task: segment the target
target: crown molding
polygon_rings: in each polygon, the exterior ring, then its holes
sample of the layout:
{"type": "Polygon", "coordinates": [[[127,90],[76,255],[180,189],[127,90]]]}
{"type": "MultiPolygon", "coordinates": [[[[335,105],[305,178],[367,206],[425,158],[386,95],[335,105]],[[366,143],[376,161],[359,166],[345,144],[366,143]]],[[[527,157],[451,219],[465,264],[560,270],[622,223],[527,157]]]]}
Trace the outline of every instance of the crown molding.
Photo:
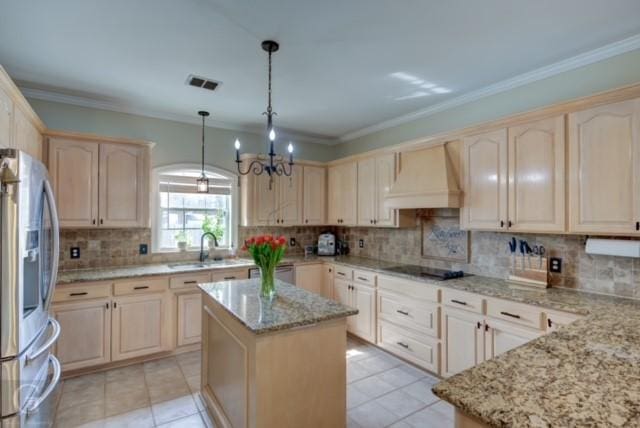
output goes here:
{"type": "Polygon", "coordinates": [[[420,110],[375,124],[343,135],[338,138],[342,142],[347,142],[376,132],[430,116],[443,111],[496,94],[516,88],[568,71],[613,57],[634,50],[640,49],[640,34],[630,37],[604,46],[537,69],[490,85],[420,110]]]}
{"type": "MultiPolygon", "coordinates": [[[[40,100],[72,105],[82,107],[135,115],[152,118],[196,125],[201,125],[201,121],[198,117],[194,117],[167,112],[126,105],[115,101],[98,99],[91,97],[67,94],[56,91],[31,87],[24,83],[17,83],[20,90],[25,97],[40,100]]],[[[279,133],[283,138],[302,142],[326,145],[333,145],[339,143],[337,139],[314,134],[302,133],[284,128],[280,128],[279,133]]],[[[244,126],[212,119],[207,119],[207,127],[243,132],[259,135],[264,135],[264,127],[256,126],[244,126]]]]}

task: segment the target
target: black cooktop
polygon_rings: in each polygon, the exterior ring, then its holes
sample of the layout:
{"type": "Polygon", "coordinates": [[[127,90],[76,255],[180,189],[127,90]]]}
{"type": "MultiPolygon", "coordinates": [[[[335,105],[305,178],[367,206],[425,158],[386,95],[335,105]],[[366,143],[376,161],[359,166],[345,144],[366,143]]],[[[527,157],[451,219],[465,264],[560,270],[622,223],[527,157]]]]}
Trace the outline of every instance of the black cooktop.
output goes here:
{"type": "Polygon", "coordinates": [[[415,265],[401,265],[383,269],[386,271],[404,274],[412,276],[430,278],[436,280],[445,280],[459,278],[465,276],[464,271],[454,271],[442,269],[432,268],[415,265]]]}

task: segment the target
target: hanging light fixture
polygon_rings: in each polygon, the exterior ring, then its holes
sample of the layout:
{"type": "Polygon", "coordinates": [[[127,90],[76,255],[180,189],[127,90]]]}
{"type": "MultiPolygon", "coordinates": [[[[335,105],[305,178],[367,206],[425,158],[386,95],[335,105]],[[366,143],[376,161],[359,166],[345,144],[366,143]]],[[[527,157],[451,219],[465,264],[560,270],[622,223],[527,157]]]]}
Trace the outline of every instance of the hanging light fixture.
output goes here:
{"type": "Polygon", "coordinates": [[[196,180],[197,190],[198,193],[209,193],[209,181],[205,175],[204,166],[205,140],[205,118],[209,116],[209,112],[205,111],[199,111],[198,113],[202,118],[202,145],[201,162],[202,160],[201,176],[196,180]]]}
{"type": "Polygon", "coordinates": [[[272,110],[272,53],[279,51],[279,45],[276,41],[264,40],[261,45],[263,50],[268,53],[268,104],[267,109],[263,114],[267,116],[267,126],[268,146],[269,150],[268,155],[269,159],[264,161],[259,158],[251,162],[245,171],[242,170],[241,165],[243,161],[240,158],[240,143],[238,139],[235,140],[236,158],[237,167],[239,175],[246,175],[252,172],[256,175],[260,175],[266,172],[270,177],[270,190],[274,175],[291,177],[293,169],[293,146],[290,142],[287,148],[289,155],[288,162],[285,163],[283,157],[276,154],[274,148],[274,143],[276,139],[276,133],[273,126],[273,116],[277,114],[272,110]]]}

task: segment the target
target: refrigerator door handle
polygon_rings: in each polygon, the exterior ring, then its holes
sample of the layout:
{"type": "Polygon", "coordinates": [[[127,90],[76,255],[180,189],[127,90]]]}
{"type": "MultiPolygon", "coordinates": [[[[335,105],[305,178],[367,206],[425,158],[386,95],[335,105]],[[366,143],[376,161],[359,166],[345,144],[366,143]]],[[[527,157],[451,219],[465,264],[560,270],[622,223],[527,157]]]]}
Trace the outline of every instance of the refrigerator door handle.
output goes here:
{"type": "Polygon", "coordinates": [[[43,308],[48,311],[50,307],[54,292],[56,282],[59,263],[59,243],[60,239],[59,234],[59,220],[54,195],[49,180],[45,180],[44,183],[45,194],[47,198],[51,214],[52,238],[52,253],[51,276],[46,301],[43,308]]]}
{"type": "Polygon", "coordinates": [[[38,398],[34,400],[27,406],[25,411],[27,415],[34,413],[38,408],[51,394],[55,389],[60,380],[61,374],[61,366],[59,362],[55,356],[51,354],[48,360],[53,368],[53,374],[51,380],[49,384],[38,398]]]}
{"type": "MultiPolygon", "coordinates": [[[[26,356],[26,360],[25,364],[28,364],[29,362],[34,360],[50,349],[57,340],[61,332],[61,328],[59,322],[53,318],[50,317],[47,324],[52,326],[52,332],[48,340],[41,346],[36,350],[32,352],[28,352],[26,356]]],[[[42,335],[47,332],[48,328],[44,328],[42,335]]]]}

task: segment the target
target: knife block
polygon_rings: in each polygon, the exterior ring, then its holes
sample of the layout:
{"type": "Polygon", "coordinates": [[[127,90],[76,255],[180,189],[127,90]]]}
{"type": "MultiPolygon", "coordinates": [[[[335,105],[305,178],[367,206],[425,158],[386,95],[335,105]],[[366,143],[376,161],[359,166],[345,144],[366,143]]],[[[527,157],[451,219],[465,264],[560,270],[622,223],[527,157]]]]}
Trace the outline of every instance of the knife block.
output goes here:
{"type": "Polygon", "coordinates": [[[546,257],[540,259],[537,257],[528,258],[516,257],[514,266],[512,262],[512,266],[511,273],[508,278],[508,281],[516,284],[541,289],[545,289],[549,287],[548,274],[548,261],[546,257]]]}

